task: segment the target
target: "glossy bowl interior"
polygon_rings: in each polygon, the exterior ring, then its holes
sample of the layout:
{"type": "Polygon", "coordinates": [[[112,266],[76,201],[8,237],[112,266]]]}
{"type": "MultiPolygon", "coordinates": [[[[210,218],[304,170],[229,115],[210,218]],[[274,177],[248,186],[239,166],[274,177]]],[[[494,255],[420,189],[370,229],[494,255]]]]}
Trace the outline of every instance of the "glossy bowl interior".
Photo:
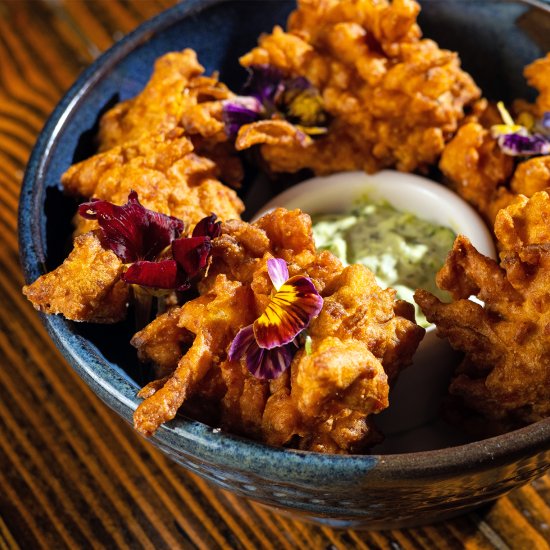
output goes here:
{"type": "MultiPolygon", "coordinates": [[[[180,416],[160,429],[150,440],[178,463],[236,494],[249,497],[282,510],[335,526],[383,528],[426,523],[454,515],[487,501],[543,473],[550,465],[550,419],[499,437],[438,450],[399,454],[376,454],[369,456],[332,456],[267,447],[223,432],[180,416]]],[[[28,166],[21,192],[19,226],[21,260],[27,282],[59,264],[67,253],[75,204],[63,195],[58,180],[69,165],[94,153],[94,136],[100,114],[118,101],[134,96],[147,83],[155,59],[167,51],[193,47],[208,72],[219,69],[221,78],[236,90],[244,79],[244,71],[238,66],[237,57],[253,46],[261,32],[269,32],[274,24],[283,24],[295,2],[273,0],[261,3],[245,1],[187,0],[146,23],[114,46],[83,73],[57,107],[39,137],[28,166]]],[[[466,70],[470,70],[491,99],[508,99],[534,96],[523,83],[521,68],[550,48],[545,39],[543,14],[531,14],[525,5],[475,1],[435,2],[425,1],[420,21],[426,35],[461,53],[466,70]]],[[[138,403],[135,392],[144,381],[136,365],[135,353],[127,343],[133,330],[127,325],[105,327],[72,323],[56,316],[42,317],[48,332],[70,364],[103,401],[129,422],[138,403]]],[[[251,211],[257,209],[252,173],[241,192],[251,211]]]]}

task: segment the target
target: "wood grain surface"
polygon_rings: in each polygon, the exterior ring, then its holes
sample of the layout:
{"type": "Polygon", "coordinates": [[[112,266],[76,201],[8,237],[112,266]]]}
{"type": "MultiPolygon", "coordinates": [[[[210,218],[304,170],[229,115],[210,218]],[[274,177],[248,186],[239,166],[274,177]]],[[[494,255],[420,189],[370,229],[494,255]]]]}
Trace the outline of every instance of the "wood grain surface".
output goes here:
{"type": "Polygon", "coordinates": [[[293,520],[215,488],[166,459],[97,399],[65,362],[48,337],[32,307],[20,293],[23,280],[19,265],[16,232],[18,195],[26,163],[37,136],[49,113],[83,68],[111,44],[146,19],[173,4],[171,0],[0,0],[0,549],[121,548],[268,548],[279,549],[306,548],[321,549],[364,548],[405,549],[428,548],[496,548],[541,549],[550,547],[550,477],[543,478],[474,513],[436,525],[413,529],[378,532],[338,531],[293,520]]]}

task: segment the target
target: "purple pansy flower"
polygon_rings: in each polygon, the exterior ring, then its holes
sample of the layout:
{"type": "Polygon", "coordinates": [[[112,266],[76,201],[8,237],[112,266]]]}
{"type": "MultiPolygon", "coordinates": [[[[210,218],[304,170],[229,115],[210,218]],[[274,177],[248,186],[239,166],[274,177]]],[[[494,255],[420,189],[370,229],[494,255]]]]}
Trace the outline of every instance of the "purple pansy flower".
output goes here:
{"type": "Polygon", "coordinates": [[[546,155],[550,154],[550,140],[541,134],[528,134],[512,133],[498,136],[497,142],[503,152],[508,155],[513,156],[521,156],[546,155]]]}
{"type": "Polygon", "coordinates": [[[546,155],[550,154],[550,113],[546,111],[540,120],[536,121],[530,113],[521,113],[517,121],[523,122],[520,124],[516,123],[502,102],[498,102],[497,106],[504,124],[492,125],[491,130],[492,135],[496,140],[502,152],[510,156],[523,156],[546,155]]]}
{"type": "Polygon", "coordinates": [[[248,68],[249,77],[243,89],[246,95],[239,96],[223,101],[223,118],[227,134],[234,138],[242,126],[261,120],[276,119],[282,119],[287,120],[298,127],[305,133],[309,135],[318,135],[326,133],[327,116],[323,108],[323,101],[317,89],[304,77],[290,78],[285,78],[281,71],[271,65],[254,65],[248,68]]]}
{"type": "Polygon", "coordinates": [[[254,323],[245,327],[238,332],[229,348],[229,359],[233,361],[245,358],[247,369],[258,379],[272,379],[277,377],[289,367],[296,348],[295,339],[309,324],[312,319],[320,313],[323,305],[323,300],[308,277],[302,276],[289,277],[288,269],[285,260],[274,258],[268,260],[268,274],[276,290],[264,312],[254,323]]]}

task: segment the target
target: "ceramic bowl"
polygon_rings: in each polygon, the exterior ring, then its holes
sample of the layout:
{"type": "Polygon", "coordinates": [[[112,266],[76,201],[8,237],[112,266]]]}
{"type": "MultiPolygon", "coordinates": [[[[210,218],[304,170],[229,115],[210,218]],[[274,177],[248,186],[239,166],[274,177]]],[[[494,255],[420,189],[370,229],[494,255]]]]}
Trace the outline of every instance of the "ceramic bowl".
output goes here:
{"type": "MultiPolygon", "coordinates": [[[[161,427],[150,440],[172,459],[221,487],[289,513],[337,527],[389,528],[433,522],[469,510],[543,474],[550,466],[550,419],[499,437],[438,450],[399,454],[376,454],[369,456],[333,456],[270,447],[227,434],[182,416],[161,427]]],[[[294,3],[286,1],[257,2],[222,0],[186,0],[145,24],[116,44],[85,71],[55,109],[39,138],[30,160],[21,192],[19,224],[21,260],[28,283],[60,263],[66,254],[75,204],[61,194],[59,178],[69,165],[94,153],[93,140],[99,115],[108,107],[139,92],[149,78],[154,60],[167,51],[193,47],[208,72],[219,69],[221,78],[237,90],[245,76],[236,59],[254,45],[261,32],[269,32],[275,24],[283,24],[294,3]]],[[[522,67],[549,49],[543,12],[532,14],[527,6],[508,3],[468,1],[424,2],[420,22],[426,34],[460,53],[465,66],[491,98],[509,100],[515,97],[533,97],[521,78],[522,67]]],[[[137,405],[136,391],[142,382],[137,371],[135,353],[127,343],[132,329],[123,325],[104,327],[72,323],[56,316],[42,317],[46,328],[68,362],[102,400],[129,422],[137,405]]],[[[253,187],[243,187],[242,195],[252,211],[253,187]]]]}

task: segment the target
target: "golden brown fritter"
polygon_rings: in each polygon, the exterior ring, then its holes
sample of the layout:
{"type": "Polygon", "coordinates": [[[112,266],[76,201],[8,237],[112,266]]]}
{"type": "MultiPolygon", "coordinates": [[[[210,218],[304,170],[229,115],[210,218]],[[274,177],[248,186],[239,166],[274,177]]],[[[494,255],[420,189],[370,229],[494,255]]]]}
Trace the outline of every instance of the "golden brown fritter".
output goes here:
{"type": "Polygon", "coordinates": [[[178,326],[182,308],[174,307],[167,312],[159,316],[140,331],[134,335],[131,341],[132,345],[137,348],[139,361],[154,363],[156,376],[160,378],[170,375],[176,368],[179,360],[187,347],[193,341],[193,335],[183,328],[178,326]]]}
{"type": "Polygon", "coordinates": [[[210,291],[182,306],[178,325],[194,334],[194,339],[189,349],[181,358],[175,370],[158,390],[139,405],[134,415],[134,424],[137,430],[147,435],[153,434],[160,425],[174,417],[186,398],[190,396],[211,368],[224,356],[234,334],[231,329],[253,312],[250,306],[250,290],[237,281],[231,281],[221,274],[216,280],[210,291]]]}
{"type": "Polygon", "coordinates": [[[425,331],[412,322],[412,309],[405,309],[395,299],[395,290],[380,290],[371,271],[362,266],[343,267],[338,259],[326,251],[317,254],[314,245],[309,216],[300,212],[277,209],[251,225],[235,219],[222,225],[222,235],[213,241],[212,260],[207,277],[199,285],[200,296],[182,306],[178,325],[194,334],[195,338],[189,350],[182,358],[173,374],[164,382],[148,385],[143,394],[147,398],[137,409],[134,420],[136,429],[150,435],[164,422],[171,419],[186,400],[194,397],[197,403],[210,386],[203,381],[207,375],[214,384],[224,383],[225,393],[217,405],[220,425],[224,429],[269,443],[325,452],[360,452],[380,439],[368,416],[388,406],[389,381],[409,362],[425,331]],[[243,361],[229,361],[227,354],[230,343],[241,328],[250,324],[263,312],[273,293],[273,286],[267,273],[267,260],[272,257],[285,258],[291,276],[301,274],[309,276],[324,299],[324,309],[308,328],[311,345],[310,353],[298,350],[289,369],[278,378],[270,381],[256,379],[248,371],[243,361]],[[395,311],[405,311],[409,318],[398,315],[395,311]]]}
{"type": "Polygon", "coordinates": [[[450,393],[469,409],[479,412],[490,419],[505,422],[533,422],[550,415],[550,262],[550,233],[547,226],[550,215],[550,198],[547,192],[538,192],[529,199],[521,196],[519,201],[500,211],[495,222],[495,232],[501,248],[500,264],[478,253],[464,236],[458,237],[444,267],[437,276],[438,286],[452,293],[454,302],[446,305],[427,292],[418,290],[414,297],[430,321],[436,323],[439,335],[448,339],[453,347],[466,354],[450,386],[450,393]],[[482,301],[483,305],[468,300],[469,295],[475,295],[482,301]]]}
{"type": "MultiPolygon", "coordinates": [[[[456,135],[446,146],[441,157],[439,166],[444,175],[450,180],[453,190],[477,209],[485,218],[489,224],[493,224],[497,211],[493,206],[501,187],[508,182],[514,170],[514,159],[502,153],[495,139],[491,137],[490,131],[477,122],[470,122],[460,127],[456,135]]],[[[503,207],[513,200],[513,194],[506,192],[498,203],[498,207],[503,207]]]]}
{"type": "Polygon", "coordinates": [[[529,159],[519,164],[514,172],[513,178],[510,183],[510,189],[516,195],[521,194],[530,197],[539,191],[543,191],[550,186],[550,154],[529,159]]]}
{"type": "Polygon", "coordinates": [[[308,167],[319,175],[342,170],[363,169],[370,172],[392,165],[403,171],[421,170],[436,162],[447,140],[452,136],[464,114],[464,107],[474,102],[480,94],[471,77],[461,70],[458,57],[455,53],[441,49],[431,40],[421,40],[416,18],[421,7],[412,0],[389,1],[359,0],[300,0],[296,11],[289,17],[287,32],[276,26],[271,34],[262,36],[257,47],[240,59],[245,67],[268,64],[281,70],[286,77],[304,77],[320,91],[326,111],[331,119],[327,135],[314,140],[293,136],[282,120],[263,127],[261,122],[241,127],[236,143],[237,149],[243,149],[262,142],[261,154],[274,172],[293,172],[308,167]]]}
{"type": "Polygon", "coordinates": [[[186,49],[181,52],[172,52],[164,55],[156,61],[152,75],[144,89],[136,97],[120,103],[107,112],[101,119],[98,139],[100,152],[105,152],[114,147],[160,135],[164,136],[176,129],[183,130],[192,142],[197,154],[208,157],[217,163],[222,178],[227,184],[237,185],[242,178],[242,167],[234,152],[227,142],[222,116],[222,101],[234,96],[226,86],[218,80],[216,75],[209,77],[203,75],[204,69],[198,62],[195,51],[186,49]]]}
{"type": "MultiPolygon", "coordinates": [[[[197,155],[194,151],[192,142],[177,130],[170,134],[147,137],[112,148],[70,167],[62,177],[62,183],[67,192],[89,198],[94,197],[120,205],[126,203],[130,191],[136,191],[143,206],[152,210],[177,217],[192,225],[214,212],[221,220],[239,218],[244,206],[233,190],[224,185],[217,179],[218,169],[212,160],[197,155]]],[[[96,222],[76,217],[77,234],[97,227],[96,222]]]]}
{"type": "Polygon", "coordinates": [[[62,265],[39,278],[33,283],[22,288],[23,292],[38,310],[50,314],[61,314],[68,319],[75,321],[85,321],[99,323],[115,323],[125,318],[129,296],[128,286],[121,279],[123,268],[122,262],[112,251],[104,249],[96,235],[92,232],[80,236],[75,239],[74,248],[62,265]]]}
{"type": "MultiPolygon", "coordinates": [[[[542,156],[520,161],[503,153],[490,133],[489,127],[494,124],[502,124],[501,120],[495,119],[495,108],[489,105],[487,109],[483,109],[466,124],[461,127],[451,141],[446,145],[440,160],[439,166],[452,188],[462,197],[474,206],[484,217],[491,227],[499,211],[515,201],[518,194],[529,196],[550,186],[550,156],[542,156]]],[[[545,111],[550,111],[550,53],[544,58],[540,59],[527,66],[524,71],[528,83],[539,91],[536,103],[531,105],[523,101],[516,102],[516,112],[529,112],[536,118],[542,117],[545,111]]]]}
{"type": "Polygon", "coordinates": [[[504,252],[509,251],[518,252],[525,248],[550,243],[550,199],[547,191],[537,192],[530,198],[519,196],[515,203],[499,213],[494,228],[495,234],[501,245],[504,252]]]}

